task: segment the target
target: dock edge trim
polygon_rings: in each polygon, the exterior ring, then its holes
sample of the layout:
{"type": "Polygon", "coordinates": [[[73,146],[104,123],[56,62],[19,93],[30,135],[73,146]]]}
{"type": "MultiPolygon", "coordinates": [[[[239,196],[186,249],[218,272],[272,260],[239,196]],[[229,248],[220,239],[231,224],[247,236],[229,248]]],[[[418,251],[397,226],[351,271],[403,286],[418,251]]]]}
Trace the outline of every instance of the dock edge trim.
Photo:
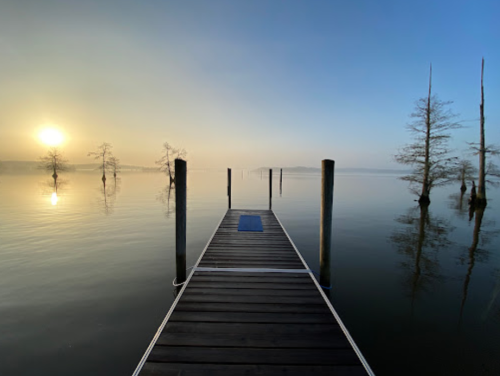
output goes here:
{"type": "MultiPolygon", "coordinates": [[[[342,330],[346,336],[349,342],[353,348],[365,369],[370,376],[375,376],[375,374],[364,357],[362,353],[351,336],[349,332],[338,314],[334,308],[332,304],[325,294],[319,283],[314,276],[312,272],[308,272],[314,282],[316,286],[336,320],[337,320],[342,330]]],[[[282,224],[278,217],[273,210],[270,210],[273,214],[277,220],[293,247],[299,257],[306,268],[306,269],[310,270],[308,265],[296,247],[294,243],[285,228],[282,224]]]]}
{"type": "Polygon", "coordinates": [[[221,219],[215,229],[213,233],[210,237],[205,247],[201,253],[191,272],[183,285],[181,290],[172,304],[168,312],[154,336],[147,349],[136,368],[132,376],[138,376],[143,367],[163,330],[169,319],[175,309],[178,302],[182,296],[184,291],[195,272],[196,268],[199,264],[201,260],[208,248],[217,231],[225,218],[229,210],[223,213],[223,215],[221,219]]]}

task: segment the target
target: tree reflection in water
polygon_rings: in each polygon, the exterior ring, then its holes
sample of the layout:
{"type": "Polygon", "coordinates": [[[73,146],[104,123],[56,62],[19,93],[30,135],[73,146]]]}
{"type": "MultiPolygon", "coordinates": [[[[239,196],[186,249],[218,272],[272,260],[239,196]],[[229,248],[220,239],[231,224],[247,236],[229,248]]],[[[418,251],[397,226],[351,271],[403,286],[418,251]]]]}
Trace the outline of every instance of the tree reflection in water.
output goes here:
{"type": "Polygon", "coordinates": [[[471,245],[468,249],[467,256],[460,259],[461,263],[463,264],[467,263],[467,271],[464,280],[462,292],[462,298],[460,307],[459,326],[461,325],[465,306],[467,300],[469,287],[476,262],[487,262],[489,257],[489,252],[484,247],[491,243],[492,239],[500,233],[500,229],[489,229],[495,225],[495,221],[483,221],[484,217],[485,209],[484,207],[476,207],[473,205],[469,205],[469,219],[471,222],[474,218],[474,225],[471,245]],[[488,228],[486,230],[482,229],[482,227],[488,228]]]}
{"type": "Polygon", "coordinates": [[[397,228],[391,236],[391,240],[397,247],[399,253],[407,257],[408,261],[404,261],[401,265],[408,272],[405,279],[405,285],[407,286],[411,300],[412,312],[416,296],[421,291],[427,291],[429,287],[442,277],[439,270],[438,251],[450,246],[449,234],[453,229],[450,224],[446,219],[432,216],[427,205],[409,208],[407,213],[396,218],[397,222],[402,225],[397,228]]]}
{"type": "Polygon", "coordinates": [[[467,200],[465,198],[465,192],[463,191],[458,192],[460,193],[454,193],[450,195],[449,196],[450,201],[449,205],[450,209],[454,210],[454,212],[456,216],[462,219],[466,218],[466,217],[468,210],[467,200]]]}
{"type": "Polygon", "coordinates": [[[156,200],[163,204],[164,213],[166,218],[169,218],[171,214],[175,212],[175,195],[174,197],[175,189],[175,184],[170,183],[165,186],[156,196],[156,200]]]}
{"type": "Polygon", "coordinates": [[[121,179],[117,177],[114,177],[110,184],[109,180],[102,180],[102,184],[99,188],[100,193],[98,206],[102,209],[102,212],[106,215],[111,215],[114,211],[114,207],[117,193],[120,191],[121,179]],[[108,181],[108,183],[105,182],[108,181]]]}

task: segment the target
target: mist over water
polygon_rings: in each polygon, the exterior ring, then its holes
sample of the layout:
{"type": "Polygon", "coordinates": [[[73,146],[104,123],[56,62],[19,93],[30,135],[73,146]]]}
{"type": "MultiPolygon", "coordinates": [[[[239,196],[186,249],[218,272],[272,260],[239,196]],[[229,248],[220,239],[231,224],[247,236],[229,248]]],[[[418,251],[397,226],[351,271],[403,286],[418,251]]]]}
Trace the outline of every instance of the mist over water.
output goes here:
{"type": "MultiPolygon", "coordinates": [[[[174,299],[175,255],[175,189],[170,190],[167,176],[155,173],[124,173],[103,183],[98,172],[61,173],[55,186],[50,174],[0,175],[0,367],[1,375],[126,375],[132,373],[174,299]]],[[[405,183],[388,174],[337,174],[335,178],[332,269],[333,287],[330,296],[334,306],[376,374],[410,374],[497,375],[500,368],[500,257],[500,192],[490,187],[488,193],[488,206],[484,212],[468,213],[468,193],[461,197],[459,183],[432,191],[429,210],[421,210],[408,191],[405,183]]],[[[311,268],[319,269],[320,174],[284,174],[281,196],[278,173],[274,171],[273,209],[311,268]]],[[[194,264],[227,208],[226,172],[188,171],[187,265],[194,264]]],[[[233,169],[232,208],[268,209],[268,176],[233,169]]]]}

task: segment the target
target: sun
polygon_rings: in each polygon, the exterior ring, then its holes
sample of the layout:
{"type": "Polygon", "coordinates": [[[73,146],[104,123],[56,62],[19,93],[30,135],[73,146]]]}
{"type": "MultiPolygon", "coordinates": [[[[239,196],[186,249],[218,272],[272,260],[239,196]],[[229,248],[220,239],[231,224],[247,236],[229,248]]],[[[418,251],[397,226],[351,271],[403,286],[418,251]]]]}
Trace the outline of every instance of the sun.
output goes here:
{"type": "Polygon", "coordinates": [[[39,137],[41,141],[45,144],[49,146],[55,147],[60,145],[61,144],[63,140],[63,136],[61,132],[56,129],[52,128],[45,128],[47,129],[43,129],[39,134],[39,137]]]}

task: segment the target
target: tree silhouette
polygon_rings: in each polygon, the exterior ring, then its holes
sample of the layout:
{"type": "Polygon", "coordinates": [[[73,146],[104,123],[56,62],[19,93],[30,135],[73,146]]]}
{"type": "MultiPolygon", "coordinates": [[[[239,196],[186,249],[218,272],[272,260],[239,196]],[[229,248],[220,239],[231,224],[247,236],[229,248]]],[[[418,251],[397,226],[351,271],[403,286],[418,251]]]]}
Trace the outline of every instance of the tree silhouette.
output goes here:
{"type": "Polygon", "coordinates": [[[483,83],[484,69],[484,58],[482,59],[481,74],[481,92],[480,115],[480,139],[479,143],[470,143],[469,145],[476,155],[479,155],[479,175],[477,193],[474,204],[477,206],[487,206],[486,190],[486,186],[488,170],[493,171],[489,175],[496,176],[500,176],[497,166],[491,162],[487,163],[486,155],[489,154],[494,155],[498,155],[500,152],[498,148],[492,145],[486,146],[485,135],[484,99],[484,87],[483,83]]]}
{"type": "Polygon", "coordinates": [[[101,169],[103,174],[102,179],[105,183],[106,179],[105,173],[108,159],[112,157],[112,151],[111,153],[112,146],[110,143],[104,142],[102,144],[97,147],[96,151],[90,152],[89,151],[88,156],[92,156],[97,160],[102,160],[102,166],[100,166],[100,170],[101,169]]]}
{"type": "Polygon", "coordinates": [[[118,177],[117,176],[117,174],[121,169],[120,160],[114,156],[110,156],[106,162],[106,166],[109,171],[113,173],[114,178],[118,177]]]}
{"type": "Polygon", "coordinates": [[[52,177],[57,180],[58,172],[67,170],[67,160],[63,158],[63,154],[55,147],[51,147],[47,152],[45,156],[39,157],[39,168],[49,171],[53,171],[52,177]]]}
{"type": "Polygon", "coordinates": [[[185,149],[179,149],[172,147],[167,141],[163,145],[163,154],[161,158],[154,162],[160,166],[160,170],[165,172],[169,177],[170,184],[175,184],[175,167],[174,160],[178,158],[184,159],[186,157],[187,153],[185,149]]]}
{"type": "Polygon", "coordinates": [[[472,164],[468,159],[462,159],[457,162],[456,167],[456,180],[461,182],[461,191],[464,192],[467,190],[466,181],[474,180],[478,170],[472,164]]]}
{"type": "Polygon", "coordinates": [[[432,66],[429,81],[429,89],[427,98],[420,98],[416,103],[414,112],[409,116],[415,120],[406,127],[413,134],[414,143],[404,146],[394,157],[398,163],[411,166],[413,170],[411,174],[401,177],[401,179],[410,182],[410,189],[419,196],[419,204],[430,204],[430,193],[432,188],[448,183],[454,170],[453,162],[456,158],[450,156],[447,144],[450,137],[449,130],[456,129],[461,126],[456,122],[452,121],[456,116],[446,107],[453,102],[444,102],[431,94],[432,66]]]}

